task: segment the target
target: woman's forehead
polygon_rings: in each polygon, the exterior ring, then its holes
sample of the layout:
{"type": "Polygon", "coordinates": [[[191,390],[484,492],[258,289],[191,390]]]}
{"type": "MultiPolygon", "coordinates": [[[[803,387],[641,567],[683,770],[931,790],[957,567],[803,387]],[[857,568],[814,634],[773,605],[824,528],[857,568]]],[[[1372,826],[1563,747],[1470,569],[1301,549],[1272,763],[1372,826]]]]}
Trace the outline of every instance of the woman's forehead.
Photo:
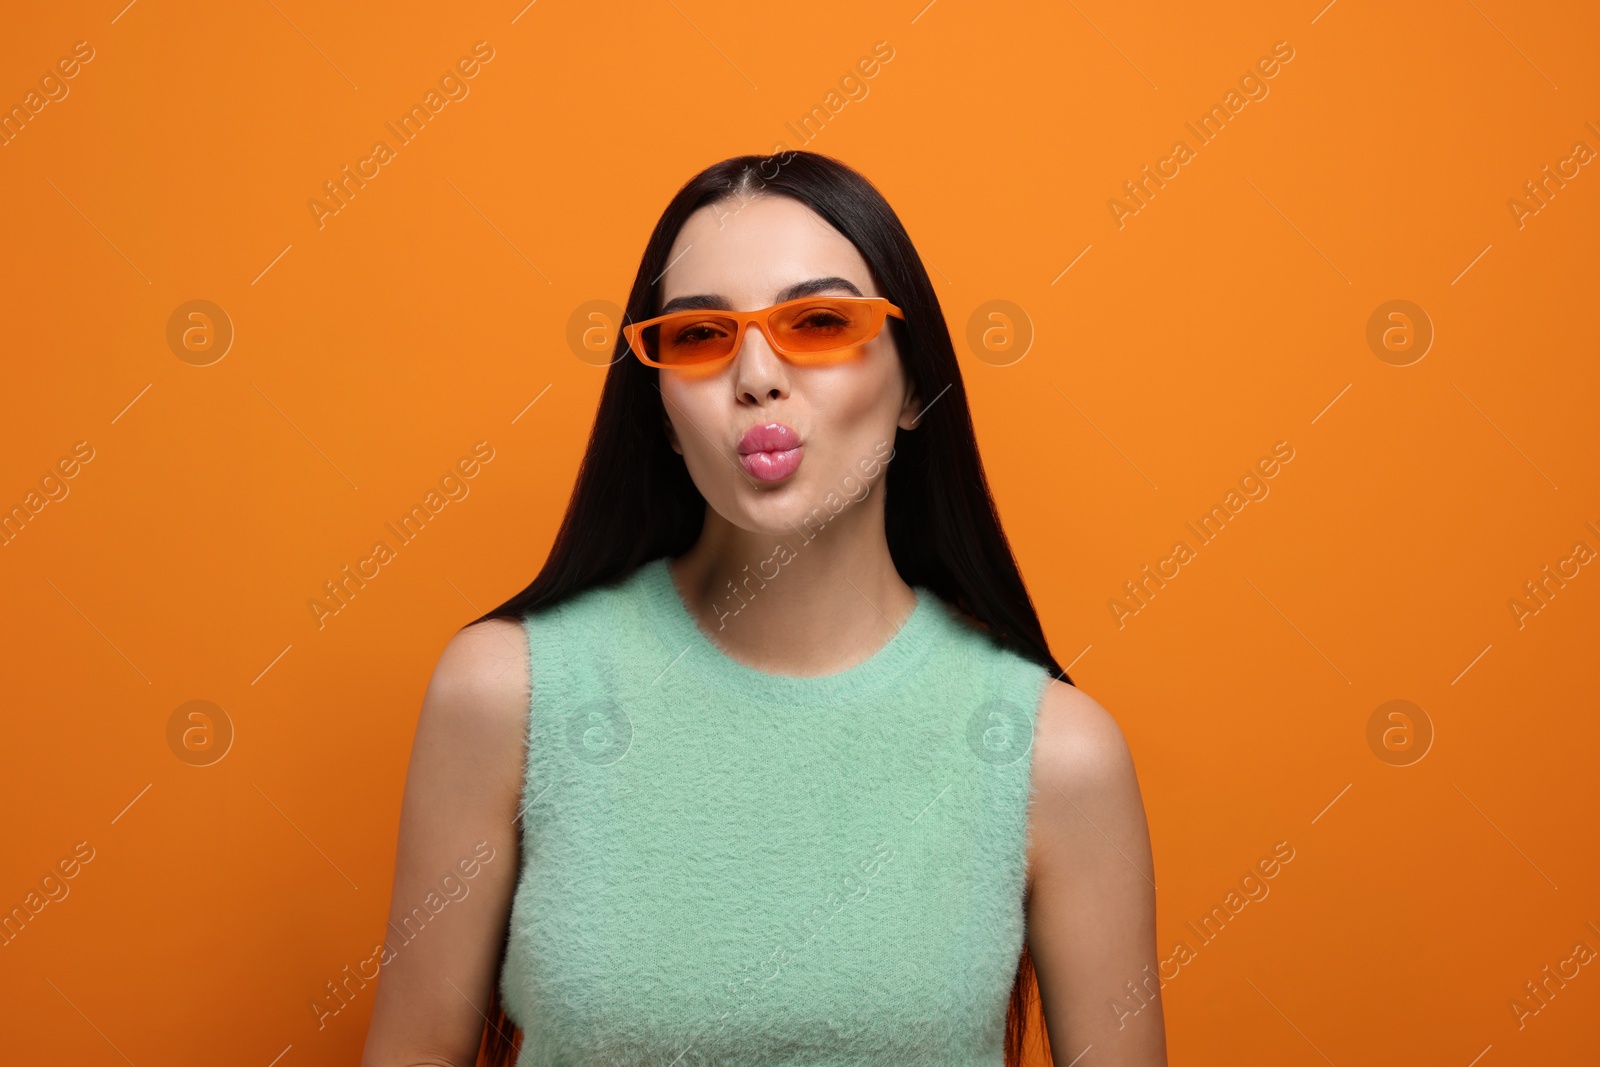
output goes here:
{"type": "Polygon", "coordinates": [[[816,278],[839,277],[850,281],[865,295],[876,295],[867,265],[852,243],[807,206],[787,197],[770,196],[703,206],[684,225],[674,243],[659,285],[662,304],[685,296],[719,296],[742,306],[753,300],[760,306],[791,286],[816,278]]]}

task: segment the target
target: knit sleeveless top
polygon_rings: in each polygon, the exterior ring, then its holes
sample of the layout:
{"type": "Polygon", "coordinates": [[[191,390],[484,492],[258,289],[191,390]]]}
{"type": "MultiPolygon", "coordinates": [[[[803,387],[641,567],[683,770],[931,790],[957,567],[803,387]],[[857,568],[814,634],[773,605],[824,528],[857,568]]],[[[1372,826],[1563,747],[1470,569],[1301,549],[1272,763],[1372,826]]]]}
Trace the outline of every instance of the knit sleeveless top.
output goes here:
{"type": "Polygon", "coordinates": [[[516,1067],[613,1067],[722,1065],[1001,1067],[1006,1010],[1024,939],[1023,895],[1033,727],[1049,670],[999,645],[929,590],[915,585],[917,605],[892,638],[869,658],[830,676],[794,676],[765,673],[730,658],[688,611],[663,557],[522,618],[529,643],[532,692],[522,810],[521,865],[513,899],[500,991],[507,1013],[525,1035],[516,1067]]]}

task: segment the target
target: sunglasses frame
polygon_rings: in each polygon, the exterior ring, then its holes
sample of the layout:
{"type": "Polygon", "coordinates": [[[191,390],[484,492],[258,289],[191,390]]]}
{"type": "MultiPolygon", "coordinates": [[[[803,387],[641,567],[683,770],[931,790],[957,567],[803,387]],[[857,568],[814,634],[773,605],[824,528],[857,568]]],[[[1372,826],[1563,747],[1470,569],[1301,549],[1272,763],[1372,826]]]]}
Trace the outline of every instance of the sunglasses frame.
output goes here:
{"type": "Polygon", "coordinates": [[[633,354],[647,366],[666,369],[711,368],[722,366],[731,361],[741,350],[747,328],[753,325],[760,331],[773,351],[791,362],[806,365],[839,361],[810,358],[848,351],[878,336],[888,315],[905,320],[904,312],[885,297],[810,296],[787,301],[754,311],[717,309],[681,310],[623,327],[622,332],[633,354]],[[775,340],[769,319],[779,311],[796,305],[813,302],[830,303],[845,302],[868,305],[872,316],[865,338],[850,344],[820,351],[790,352],[775,340]],[[715,360],[669,364],[654,361],[645,355],[642,336],[644,330],[680,317],[711,315],[734,319],[737,325],[732,345],[727,355],[715,360]]]}

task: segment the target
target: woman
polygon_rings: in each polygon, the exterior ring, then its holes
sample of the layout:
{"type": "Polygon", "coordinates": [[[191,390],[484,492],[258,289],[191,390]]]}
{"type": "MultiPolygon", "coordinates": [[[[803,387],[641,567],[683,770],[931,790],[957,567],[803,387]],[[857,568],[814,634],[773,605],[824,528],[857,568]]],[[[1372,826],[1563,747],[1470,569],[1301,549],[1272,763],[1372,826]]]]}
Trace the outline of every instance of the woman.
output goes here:
{"type": "Polygon", "coordinates": [[[423,702],[404,796],[389,933],[363,1064],[471,1064],[482,1048],[489,1063],[531,1065],[770,1063],[1018,1064],[1035,983],[1054,1060],[1092,1065],[1164,1065],[1150,846],[1135,771],[1115,720],[1072,685],[1051,654],[987,492],[955,354],[933,287],[903,226],[879,192],[851,168],[818,154],[727,159],[691,179],[668,205],[645,249],[573,495],[546,564],[526,590],[458,633],[443,651],[423,702]]]}

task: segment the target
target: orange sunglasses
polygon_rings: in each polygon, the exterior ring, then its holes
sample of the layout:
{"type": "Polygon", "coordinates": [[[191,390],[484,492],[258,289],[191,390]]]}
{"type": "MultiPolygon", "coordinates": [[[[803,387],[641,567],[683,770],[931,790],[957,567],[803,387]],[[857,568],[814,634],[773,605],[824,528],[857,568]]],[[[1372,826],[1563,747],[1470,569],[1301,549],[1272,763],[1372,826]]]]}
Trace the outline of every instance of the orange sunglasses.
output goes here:
{"type": "Polygon", "coordinates": [[[772,349],[791,362],[799,364],[827,364],[847,359],[852,349],[876,337],[888,315],[904,320],[903,311],[884,297],[810,297],[784,302],[757,311],[693,310],[676,312],[624,327],[622,332],[634,354],[646,365],[659,368],[704,367],[725,364],[740,350],[746,329],[753,325],[762,332],[772,349]]]}

